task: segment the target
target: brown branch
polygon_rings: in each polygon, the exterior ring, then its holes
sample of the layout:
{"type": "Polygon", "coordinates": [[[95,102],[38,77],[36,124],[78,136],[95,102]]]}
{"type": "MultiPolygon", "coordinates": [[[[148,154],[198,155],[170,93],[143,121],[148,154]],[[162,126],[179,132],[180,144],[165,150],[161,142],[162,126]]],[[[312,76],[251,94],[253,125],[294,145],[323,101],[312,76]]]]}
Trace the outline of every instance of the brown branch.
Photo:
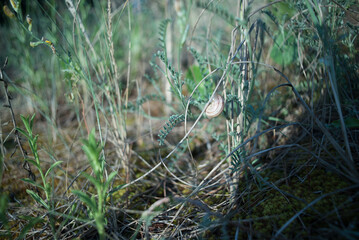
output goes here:
{"type": "Polygon", "coordinates": [[[8,90],[8,81],[4,79],[3,75],[3,71],[7,65],[8,61],[8,58],[6,57],[4,64],[0,69],[0,81],[4,82],[5,95],[7,100],[7,104],[3,105],[8,108],[9,108],[11,115],[13,126],[15,130],[14,132],[15,134],[15,138],[18,146],[23,156],[24,160],[23,167],[28,173],[29,178],[33,180],[34,181],[36,181],[36,177],[32,171],[30,166],[27,160],[27,155],[28,155],[26,151],[23,147],[20,138],[19,133],[17,130],[17,126],[14,113],[11,102],[12,98],[8,90]]]}

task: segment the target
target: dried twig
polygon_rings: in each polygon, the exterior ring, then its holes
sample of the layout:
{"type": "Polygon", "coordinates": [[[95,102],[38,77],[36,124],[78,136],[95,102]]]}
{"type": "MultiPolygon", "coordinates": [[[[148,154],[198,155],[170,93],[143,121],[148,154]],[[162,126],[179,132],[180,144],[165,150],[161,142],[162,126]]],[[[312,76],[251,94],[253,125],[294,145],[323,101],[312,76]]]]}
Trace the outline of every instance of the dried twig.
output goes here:
{"type": "MultiPolygon", "coordinates": [[[[19,148],[23,156],[24,160],[23,167],[28,173],[29,178],[33,180],[34,181],[36,181],[36,177],[32,171],[30,166],[27,160],[27,155],[28,155],[26,151],[23,147],[20,138],[19,133],[17,130],[17,126],[14,113],[11,102],[12,98],[8,90],[8,81],[4,79],[3,75],[3,71],[7,65],[8,61],[8,58],[6,57],[4,64],[0,69],[0,81],[4,82],[5,95],[8,103],[3,106],[9,108],[11,115],[13,126],[15,131],[14,132],[16,141],[19,148]]],[[[17,149],[15,148],[14,152],[17,149]]]]}

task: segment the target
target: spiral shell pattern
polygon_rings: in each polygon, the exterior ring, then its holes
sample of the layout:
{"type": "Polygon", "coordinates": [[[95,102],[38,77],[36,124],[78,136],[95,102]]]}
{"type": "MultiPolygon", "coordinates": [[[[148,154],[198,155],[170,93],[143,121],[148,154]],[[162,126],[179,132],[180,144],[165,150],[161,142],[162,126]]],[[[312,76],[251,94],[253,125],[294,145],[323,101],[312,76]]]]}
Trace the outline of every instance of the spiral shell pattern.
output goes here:
{"type": "Polygon", "coordinates": [[[208,118],[210,119],[218,116],[219,115],[220,115],[224,108],[224,103],[223,98],[219,95],[215,95],[212,101],[205,111],[208,118]]]}

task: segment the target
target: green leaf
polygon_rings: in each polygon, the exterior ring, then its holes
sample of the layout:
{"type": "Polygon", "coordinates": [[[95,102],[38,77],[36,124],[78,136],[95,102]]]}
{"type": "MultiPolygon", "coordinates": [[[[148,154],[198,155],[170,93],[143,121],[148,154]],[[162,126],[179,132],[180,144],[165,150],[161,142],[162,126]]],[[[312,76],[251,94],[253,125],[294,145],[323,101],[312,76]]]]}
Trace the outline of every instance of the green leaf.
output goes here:
{"type": "Polygon", "coordinates": [[[28,118],[22,115],[20,115],[20,117],[23,123],[27,122],[26,123],[28,122],[28,118]]]}
{"type": "Polygon", "coordinates": [[[33,145],[31,141],[28,142],[30,142],[29,146],[30,146],[31,151],[33,154],[37,152],[37,147],[35,143],[35,146],[33,145]]]}
{"type": "Polygon", "coordinates": [[[308,0],[305,0],[305,3],[310,14],[312,20],[315,26],[319,26],[318,25],[319,20],[318,20],[317,16],[314,11],[311,4],[310,4],[308,0]]]}
{"type": "Polygon", "coordinates": [[[296,9],[293,2],[277,2],[277,3],[272,5],[270,8],[270,12],[275,16],[277,21],[278,21],[284,25],[286,21],[293,17],[294,14],[296,14],[296,9]]]}
{"type": "Polygon", "coordinates": [[[107,188],[108,189],[110,184],[115,176],[116,176],[117,172],[112,172],[109,176],[104,186],[104,192],[107,192],[107,188]]]}
{"type": "Polygon", "coordinates": [[[37,187],[38,188],[39,188],[45,191],[45,188],[39,184],[32,180],[28,178],[22,178],[24,179],[20,179],[23,181],[31,184],[37,187]]]}
{"type": "Polygon", "coordinates": [[[279,33],[279,34],[275,40],[275,42],[270,55],[273,60],[278,64],[285,66],[286,66],[294,62],[297,57],[297,46],[295,42],[295,38],[291,35],[289,37],[289,33],[283,32],[285,33],[279,33]]]}
{"type": "Polygon", "coordinates": [[[30,136],[32,132],[32,131],[31,127],[30,129],[29,118],[25,117],[21,115],[22,116],[20,116],[26,129],[29,134],[30,136]]]}
{"type": "Polygon", "coordinates": [[[9,199],[6,193],[0,193],[0,220],[2,224],[2,229],[7,229],[8,219],[7,215],[8,213],[8,207],[9,199]]]}
{"type": "Polygon", "coordinates": [[[17,131],[23,135],[28,139],[30,139],[32,138],[28,135],[29,134],[20,128],[16,128],[17,131]]]}
{"type": "Polygon", "coordinates": [[[50,210],[50,208],[47,204],[38,194],[31,190],[27,189],[26,191],[35,201],[39,203],[43,206],[48,210],[50,210]]]}
{"type": "Polygon", "coordinates": [[[98,157],[99,157],[96,153],[96,152],[92,147],[88,145],[84,145],[82,148],[86,155],[94,171],[99,171],[99,166],[100,166],[98,162],[98,157]]]}
{"type": "Polygon", "coordinates": [[[29,122],[30,124],[30,129],[34,128],[33,127],[33,122],[35,117],[35,113],[34,113],[31,118],[29,122]]]}
{"type": "Polygon", "coordinates": [[[81,174],[86,177],[95,187],[97,189],[98,189],[102,188],[100,180],[99,180],[88,174],[84,172],[81,174]]]}
{"type": "Polygon", "coordinates": [[[272,117],[270,116],[269,115],[268,120],[278,122],[285,122],[285,120],[275,117],[272,117]]]}
{"type": "Polygon", "coordinates": [[[355,118],[347,118],[343,121],[345,121],[345,124],[347,128],[359,128],[359,119],[355,118]]]}
{"type": "Polygon", "coordinates": [[[37,169],[37,170],[42,171],[41,166],[35,161],[31,159],[25,159],[25,161],[27,161],[34,165],[37,169]]]}
{"type": "Polygon", "coordinates": [[[100,158],[101,148],[100,144],[96,141],[94,128],[89,135],[88,140],[83,140],[83,144],[84,144],[82,148],[86,155],[88,159],[93,170],[98,178],[103,172],[103,163],[102,165],[103,160],[104,159],[100,158]]]}
{"type": "Polygon", "coordinates": [[[190,25],[187,25],[184,32],[183,32],[180,43],[181,45],[182,47],[185,42],[188,34],[189,26],[190,25]]]}
{"type": "MultiPolygon", "coordinates": [[[[192,92],[197,84],[201,81],[204,76],[203,75],[200,67],[196,65],[192,65],[189,69],[186,74],[186,77],[190,83],[191,84],[187,84],[187,85],[189,92],[192,92]]],[[[205,84],[201,84],[197,89],[197,92],[198,90],[200,96],[202,96],[205,94],[206,94],[205,84]]]]}
{"type": "Polygon", "coordinates": [[[73,190],[72,192],[76,195],[77,195],[79,199],[87,205],[91,210],[95,212],[97,209],[96,203],[94,199],[89,197],[87,194],[78,190],[73,190]]]}
{"type": "MultiPolygon", "coordinates": [[[[359,119],[351,117],[347,118],[345,118],[344,121],[346,127],[350,129],[355,128],[359,128],[359,119]]],[[[340,128],[341,126],[339,118],[338,120],[333,121],[330,125],[336,128],[340,128]]]]}
{"type": "Polygon", "coordinates": [[[35,148],[37,148],[37,143],[36,145],[39,135],[35,135],[35,138],[34,136],[32,141],[35,148]]]}
{"type": "Polygon", "coordinates": [[[187,78],[196,82],[197,84],[202,78],[202,74],[199,66],[193,65],[192,65],[188,71],[186,75],[187,78]]]}
{"type": "Polygon", "coordinates": [[[57,166],[61,164],[63,161],[58,161],[54,163],[53,163],[47,171],[45,175],[45,179],[49,173],[57,166]]]}
{"type": "Polygon", "coordinates": [[[110,191],[108,195],[111,195],[119,190],[123,188],[124,184],[120,184],[122,185],[119,185],[114,188],[110,191]]]}

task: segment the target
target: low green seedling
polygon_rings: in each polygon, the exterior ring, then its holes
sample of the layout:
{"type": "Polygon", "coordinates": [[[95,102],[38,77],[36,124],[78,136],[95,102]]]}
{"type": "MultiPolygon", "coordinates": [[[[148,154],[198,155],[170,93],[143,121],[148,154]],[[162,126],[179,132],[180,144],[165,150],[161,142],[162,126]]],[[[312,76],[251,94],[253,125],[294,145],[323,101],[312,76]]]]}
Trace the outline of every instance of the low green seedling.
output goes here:
{"type": "Polygon", "coordinates": [[[105,230],[106,222],[105,218],[106,206],[106,199],[108,195],[107,191],[112,181],[116,175],[116,172],[112,172],[107,179],[104,175],[105,165],[105,160],[101,153],[102,147],[99,142],[96,141],[95,135],[95,131],[92,130],[88,138],[88,140],[84,140],[83,150],[85,153],[92,169],[94,176],[92,176],[86,173],[82,173],[94,186],[98,195],[90,195],[81,191],[77,190],[72,191],[87,207],[90,213],[90,216],[95,222],[98,233],[101,240],[105,239],[105,230]]]}
{"type": "MultiPolygon", "coordinates": [[[[31,152],[34,158],[27,158],[24,160],[35,166],[39,173],[41,178],[41,183],[38,183],[32,179],[28,178],[22,179],[22,181],[26,182],[34,186],[38,190],[36,191],[28,189],[26,191],[35,201],[41,205],[50,212],[52,212],[54,208],[54,205],[52,201],[52,193],[53,191],[51,181],[49,178],[51,172],[58,166],[63,162],[61,161],[56,161],[48,168],[46,172],[41,168],[41,164],[40,159],[38,152],[38,144],[37,146],[38,135],[33,134],[33,125],[35,114],[30,117],[25,117],[21,115],[21,119],[25,127],[25,130],[19,128],[15,129],[20,133],[25,136],[28,141],[31,152]],[[41,189],[45,194],[45,198],[41,197],[39,194],[41,189]]],[[[55,228],[54,220],[50,215],[50,225],[54,233],[56,231],[55,228]]],[[[54,235],[55,240],[57,235],[54,235]]]]}

